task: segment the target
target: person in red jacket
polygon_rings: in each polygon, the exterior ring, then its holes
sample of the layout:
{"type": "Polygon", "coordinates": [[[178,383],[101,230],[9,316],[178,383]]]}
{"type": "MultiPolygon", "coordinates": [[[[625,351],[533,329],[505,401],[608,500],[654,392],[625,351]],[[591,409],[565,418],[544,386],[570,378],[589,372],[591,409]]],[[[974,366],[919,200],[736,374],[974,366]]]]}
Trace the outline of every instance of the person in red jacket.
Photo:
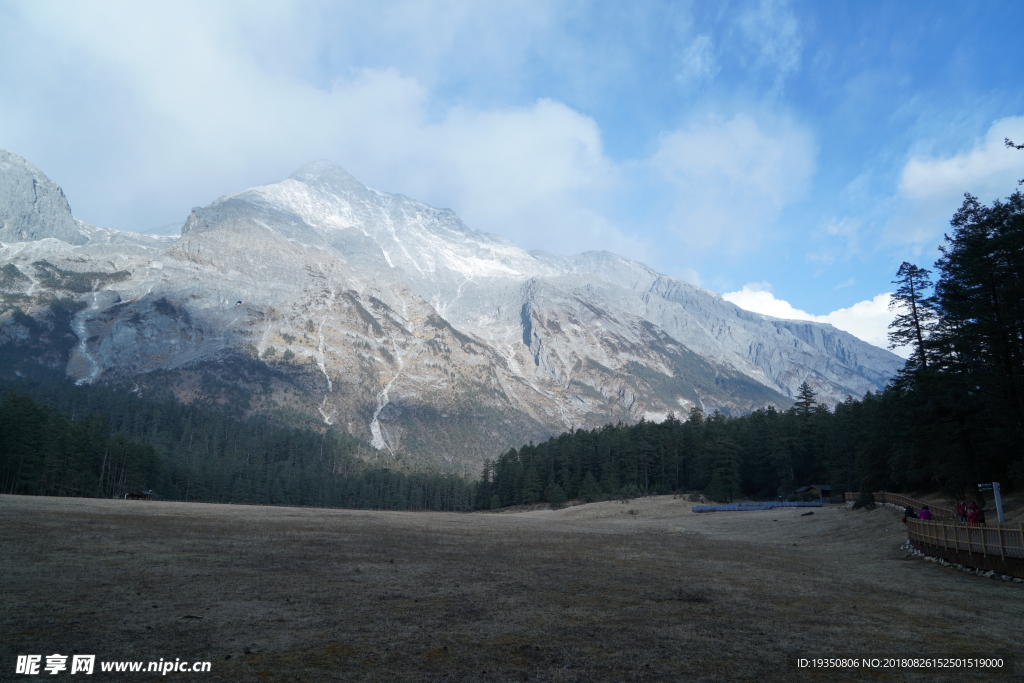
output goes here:
{"type": "Polygon", "coordinates": [[[971,526],[986,526],[985,516],[984,514],[986,510],[981,509],[977,504],[972,502],[968,509],[968,521],[971,526]]]}
{"type": "Polygon", "coordinates": [[[969,521],[967,520],[968,512],[966,502],[962,500],[957,503],[957,515],[960,523],[965,524],[969,521]]]}

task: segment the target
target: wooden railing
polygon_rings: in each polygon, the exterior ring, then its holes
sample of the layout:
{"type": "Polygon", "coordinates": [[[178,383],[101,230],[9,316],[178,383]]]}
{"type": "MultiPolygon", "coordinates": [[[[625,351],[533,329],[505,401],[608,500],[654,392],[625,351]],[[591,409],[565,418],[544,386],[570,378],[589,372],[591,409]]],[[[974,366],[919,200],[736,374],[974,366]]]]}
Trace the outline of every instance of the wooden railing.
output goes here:
{"type": "Polygon", "coordinates": [[[907,528],[910,539],[933,545],[961,551],[1003,558],[1024,558],[1024,524],[1013,527],[998,525],[994,527],[972,526],[914,519],[907,519],[907,528]]]}
{"type": "MultiPolygon", "coordinates": [[[[873,494],[875,502],[879,504],[888,504],[904,508],[909,505],[917,512],[926,504],[932,513],[934,519],[954,523],[958,521],[955,510],[942,506],[938,506],[900,494],[877,492],[873,494]]],[[[856,501],[860,494],[855,492],[846,492],[844,496],[846,501],[856,501]]]]}
{"type": "Polygon", "coordinates": [[[932,513],[934,519],[954,523],[958,521],[955,510],[947,507],[933,505],[925,502],[914,499],[904,495],[880,492],[874,494],[876,503],[888,504],[892,504],[902,508],[910,506],[917,512],[924,506],[927,505],[932,513]]]}
{"type": "MultiPolygon", "coordinates": [[[[928,504],[935,518],[931,521],[911,518],[906,520],[908,537],[912,542],[935,547],[935,554],[950,561],[1024,578],[1024,525],[1009,526],[996,524],[992,526],[966,525],[959,522],[953,509],[928,504]]],[[[909,505],[917,511],[927,503],[899,494],[877,492],[872,495],[877,503],[893,506],[898,511],[909,505]]],[[[855,492],[845,492],[845,501],[856,501],[860,495],[855,492]]]]}

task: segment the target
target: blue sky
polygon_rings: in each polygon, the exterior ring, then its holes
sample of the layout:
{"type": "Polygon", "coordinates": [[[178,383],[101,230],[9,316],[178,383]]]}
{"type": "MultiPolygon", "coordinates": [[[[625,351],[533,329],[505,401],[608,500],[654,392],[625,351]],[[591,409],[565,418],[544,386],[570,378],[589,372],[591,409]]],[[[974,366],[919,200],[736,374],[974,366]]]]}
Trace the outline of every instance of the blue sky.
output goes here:
{"type": "Polygon", "coordinates": [[[1024,8],[1020,2],[642,2],[324,2],[226,3],[0,2],[0,145],[32,161],[63,187],[77,217],[99,225],[141,231],[183,221],[192,207],[247,187],[280,180],[311,158],[334,159],[367,185],[455,209],[471,227],[505,236],[523,247],[565,253],[607,248],[721,293],[744,307],[786,317],[815,317],[883,345],[890,281],[903,259],[930,267],[950,217],[967,191],[987,201],[1011,194],[1024,174],[1024,153],[1003,148],[1004,136],[1024,141],[1024,43],[1018,35],[1024,8]]]}

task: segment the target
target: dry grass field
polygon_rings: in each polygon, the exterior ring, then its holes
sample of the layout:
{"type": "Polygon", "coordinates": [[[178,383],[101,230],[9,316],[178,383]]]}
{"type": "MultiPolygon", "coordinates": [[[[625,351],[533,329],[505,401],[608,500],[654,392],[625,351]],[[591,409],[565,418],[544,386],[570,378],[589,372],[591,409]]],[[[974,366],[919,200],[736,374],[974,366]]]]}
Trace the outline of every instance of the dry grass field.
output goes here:
{"type": "MultiPolygon", "coordinates": [[[[780,681],[803,680],[954,681],[1020,679],[1023,662],[1015,661],[1016,675],[968,671],[808,671],[795,668],[796,657],[963,656],[976,653],[1020,653],[1024,637],[1024,584],[973,577],[910,557],[898,548],[906,538],[898,518],[886,510],[850,511],[841,506],[756,512],[693,514],[687,501],[666,496],[534,512],[456,514],[379,512],[35,497],[0,496],[0,620],[3,680],[75,680],[80,676],[15,675],[16,654],[90,653],[103,660],[209,659],[213,671],[203,674],[168,673],[166,681],[780,681]]],[[[97,674],[84,680],[153,680],[154,673],[97,674]]]]}

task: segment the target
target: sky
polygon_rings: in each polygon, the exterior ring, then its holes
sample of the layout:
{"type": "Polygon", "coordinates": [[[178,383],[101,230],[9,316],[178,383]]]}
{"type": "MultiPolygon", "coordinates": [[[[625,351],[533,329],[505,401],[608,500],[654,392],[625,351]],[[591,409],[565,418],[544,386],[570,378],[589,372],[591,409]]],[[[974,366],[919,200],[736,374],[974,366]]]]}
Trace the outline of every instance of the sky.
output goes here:
{"type": "Polygon", "coordinates": [[[77,218],[102,226],[145,232],[183,222],[190,210],[225,194],[284,179],[306,161],[330,158],[368,186],[454,209],[470,227],[503,236],[524,248],[567,254],[606,249],[717,292],[744,308],[776,316],[821,320],[884,347],[891,281],[903,260],[929,269],[965,191],[987,202],[1010,195],[1024,176],[1024,152],[1005,148],[1004,137],[1024,143],[1024,43],[1018,34],[1024,7],[1018,0],[977,2],[867,1],[582,2],[573,0],[345,2],[0,2],[0,146],[27,158],[62,187],[77,218]]]}

